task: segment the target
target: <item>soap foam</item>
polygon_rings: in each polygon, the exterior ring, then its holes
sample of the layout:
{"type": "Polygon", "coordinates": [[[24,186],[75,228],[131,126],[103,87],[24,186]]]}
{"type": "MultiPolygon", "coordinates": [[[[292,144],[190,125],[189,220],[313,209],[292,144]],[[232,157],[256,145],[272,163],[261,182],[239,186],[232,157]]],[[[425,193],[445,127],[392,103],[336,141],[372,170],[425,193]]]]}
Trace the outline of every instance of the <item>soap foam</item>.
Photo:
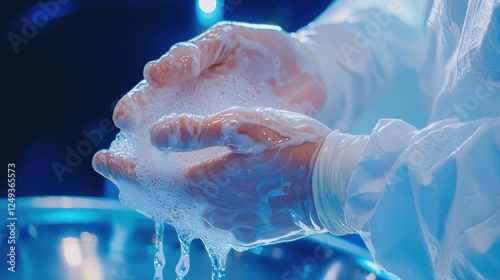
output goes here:
{"type": "MultiPolygon", "coordinates": [[[[230,74],[204,72],[196,79],[172,87],[155,89],[143,82],[139,83],[128,95],[136,109],[131,117],[140,128],[132,132],[121,131],[111,145],[110,152],[129,159],[135,159],[138,185],[117,180],[115,182],[119,188],[122,203],[150,217],[159,217],[173,224],[185,249],[193,239],[201,239],[210,255],[214,271],[213,278],[221,280],[224,276],[225,257],[230,248],[241,250],[248,249],[240,245],[230,233],[212,228],[202,219],[204,204],[186,193],[186,175],[189,168],[204,162],[222,156],[230,151],[224,147],[213,147],[195,151],[181,152],[160,151],[150,143],[150,127],[164,116],[185,113],[199,115],[209,115],[234,106],[238,106],[250,108],[259,106],[285,110],[292,109],[274,95],[269,85],[242,71],[234,71],[230,74]]],[[[190,263],[186,259],[186,254],[182,254],[177,270],[180,280],[187,272],[190,263]]],[[[293,108],[294,111],[301,111],[300,108],[293,108]]]]}

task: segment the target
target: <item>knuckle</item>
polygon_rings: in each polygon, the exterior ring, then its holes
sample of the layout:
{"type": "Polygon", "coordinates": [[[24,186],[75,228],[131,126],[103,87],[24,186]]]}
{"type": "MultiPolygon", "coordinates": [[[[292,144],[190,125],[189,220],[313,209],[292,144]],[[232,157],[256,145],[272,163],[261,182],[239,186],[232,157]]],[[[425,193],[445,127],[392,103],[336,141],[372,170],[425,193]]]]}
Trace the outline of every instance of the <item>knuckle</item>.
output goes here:
{"type": "Polygon", "coordinates": [[[229,34],[235,31],[236,26],[237,26],[234,22],[228,21],[221,21],[211,26],[207,31],[208,34],[213,34],[213,33],[221,35],[229,34]]]}
{"type": "Polygon", "coordinates": [[[234,23],[230,21],[220,21],[216,23],[210,28],[217,29],[222,29],[234,26],[234,23]]]}

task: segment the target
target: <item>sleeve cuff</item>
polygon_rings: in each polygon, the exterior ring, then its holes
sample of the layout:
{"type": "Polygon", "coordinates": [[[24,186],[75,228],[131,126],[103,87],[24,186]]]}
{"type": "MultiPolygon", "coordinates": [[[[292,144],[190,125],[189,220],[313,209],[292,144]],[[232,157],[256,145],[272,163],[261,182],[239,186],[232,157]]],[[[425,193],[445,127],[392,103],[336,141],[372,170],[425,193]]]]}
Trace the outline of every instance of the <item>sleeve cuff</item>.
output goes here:
{"type": "Polygon", "coordinates": [[[353,135],[341,133],[337,130],[330,133],[325,140],[318,154],[313,168],[312,187],[313,197],[318,217],[322,225],[330,232],[335,235],[343,235],[355,232],[350,226],[346,217],[344,210],[348,184],[352,173],[361,155],[368,140],[368,135],[353,135]]]}

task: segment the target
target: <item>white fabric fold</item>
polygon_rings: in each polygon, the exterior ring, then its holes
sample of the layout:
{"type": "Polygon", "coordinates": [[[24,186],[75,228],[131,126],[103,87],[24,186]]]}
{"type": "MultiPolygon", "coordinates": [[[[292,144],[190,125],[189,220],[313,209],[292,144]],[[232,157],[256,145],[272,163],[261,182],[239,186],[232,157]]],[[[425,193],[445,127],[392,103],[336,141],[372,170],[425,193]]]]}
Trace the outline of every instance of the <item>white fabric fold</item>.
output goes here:
{"type": "Polygon", "coordinates": [[[347,188],[350,178],[355,166],[359,159],[368,140],[368,135],[353,135],[341,133],[337,130],[330,133],[325,140],[317,156],[313,170],[312,185],[313,196],[318,217],[323,226],[330,232],[336,235],[342,235],[354,232],[346,219],[344,208],[346,198],[347,188]]]}

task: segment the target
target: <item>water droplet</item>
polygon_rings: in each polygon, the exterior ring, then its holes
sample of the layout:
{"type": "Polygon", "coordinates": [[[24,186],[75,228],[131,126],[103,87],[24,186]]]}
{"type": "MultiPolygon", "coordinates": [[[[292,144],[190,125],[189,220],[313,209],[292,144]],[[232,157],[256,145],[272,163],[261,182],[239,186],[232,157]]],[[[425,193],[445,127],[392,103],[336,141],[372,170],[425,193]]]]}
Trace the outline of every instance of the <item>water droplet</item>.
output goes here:
{"type": "Polygon", "coordinates": [[[217,248],[217,251],[214,251],[213,248],[207,247],[207,250],[209,254],[212,265],[212,280],[225,280],[225,272],[227,255],[229,251],[230,247],[224,248],[217,248]]]}
{"type": "Polygon", "coordinates": [[[165,258],[163,250],[163,245],[164,225],[163,221],[160,215],[154,217],[155,224],[156,240],[156,244],[155,244],[157,251],[155,254],[154,259],[154,265],[155,271],[154,280],[162,280],[163,278],[163,268],[165,264],[165,258]]]}
{"type": "Polygon", "coordinates": [[[178,236],[181,246],[181,254],[180,259],[176,267],[177,279],[178,280],[183,280],[184,276],[186,276],[189,270],[190,265],[189,252],[189,247],[192,240],[188,237],[189,235],[178,232],[178,236]]]}

